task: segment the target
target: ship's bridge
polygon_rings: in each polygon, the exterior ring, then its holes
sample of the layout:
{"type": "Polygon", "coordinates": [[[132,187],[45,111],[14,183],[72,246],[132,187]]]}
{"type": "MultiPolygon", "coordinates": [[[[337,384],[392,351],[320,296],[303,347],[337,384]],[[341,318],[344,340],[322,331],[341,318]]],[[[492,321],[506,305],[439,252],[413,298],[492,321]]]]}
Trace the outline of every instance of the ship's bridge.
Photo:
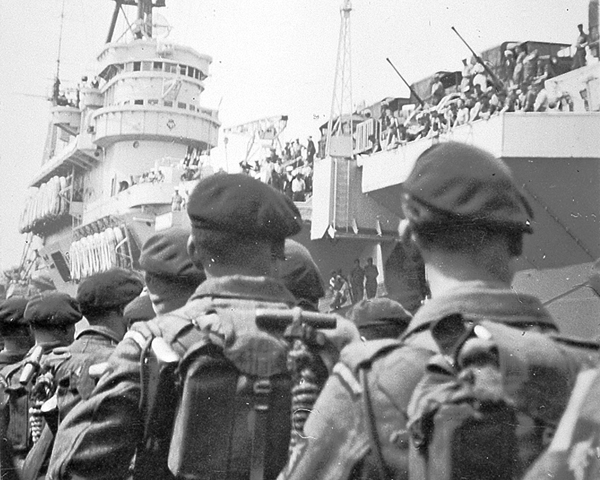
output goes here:
{"type": "Polygon", "coordinates": [[[129,43],[109,43],[98,56],[101,69],[99,76],[100,88],[103,98],[103,106],[94,112],[91,123],[94,135],[94,142],[104,149],[117,142],[151,140],[183,143],[202,150],[207,150],[217,145],[219,123],[218,111],[200,106],[200,96],[204,89],[203,80],[207,77],[209,66],[212,60],[210,56],[203,55],[188,47],[172,44],[159,40],[136,40],[129,43]]]}
{"type": "Polygon", "coordinates": [[[116,142],[148,140],[172,142],[184,142],[188,145],[204,150],[206,150],[217,145],[219,123],[216,111],[204,110],[192,113],[185,110],[161,106],[151,107],[140,105],[122,105],[102,108],[95,112],[93,117],[94,125],[95,143],[101,147],[107,147],[116,142]]]}
{"type": "Polygon", "coordinates": [[[100,65],[101,77],[107,80],[118,71],[120,66],[132,63],[136,65],[138,70],[155,69],[154,62],[162,62],[177,65],[178,69],[172,72],[189,76],[201,81],[207,77],[212,58],[208,55],[200,53],[189,47],[175,44],[158,39],[140,40],[127,43],[115,42],[107,43],[96,59],[100,65]],[[147,62],[147,67],[143,66],[142,62],[147,62]],[[183,66],[187,67],[185,71],[181,70],[183,66]]]}

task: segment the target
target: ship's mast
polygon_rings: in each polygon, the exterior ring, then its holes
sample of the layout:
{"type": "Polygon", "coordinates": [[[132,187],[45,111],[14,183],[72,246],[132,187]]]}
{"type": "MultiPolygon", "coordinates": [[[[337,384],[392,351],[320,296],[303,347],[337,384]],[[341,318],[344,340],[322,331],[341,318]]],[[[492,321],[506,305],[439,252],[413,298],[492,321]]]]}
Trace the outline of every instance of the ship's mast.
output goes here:
{"type": "Polygon", "coordinates": [[[138,0],[138,16],[137,20],[141,28],[136,34],[136,38],[143,38],[143,36],[150,38],[152,37],[152,0],[138,0]]]}
{"type": "Polygon", "coordinates": [[[122,5],[128,5],[137,6],[137,18],[135,23],[136,27],[135,33],[135,37],[139,39],[144,38],[152,38],[153,33],[152,28],[152,11],[154,7],[164,7],[165,3],[164,0],[151,0],[115,0],[115,7],[109,28],[106,43],[111,43],[118,17],[119,11],[122,11],[122,5]]]}
{"type": "Polygon", "coordinates": [[[327,135],[327,154],[331,156],[351,156],[352,146],[352,93],[351,70],[351,47],[350,24],[350,15],[352,8],[350,0],[345,0],[340,9],[341,20],[332,102],[327,135]],[[332,144],[332,136],[335,140],[332,144]]]}

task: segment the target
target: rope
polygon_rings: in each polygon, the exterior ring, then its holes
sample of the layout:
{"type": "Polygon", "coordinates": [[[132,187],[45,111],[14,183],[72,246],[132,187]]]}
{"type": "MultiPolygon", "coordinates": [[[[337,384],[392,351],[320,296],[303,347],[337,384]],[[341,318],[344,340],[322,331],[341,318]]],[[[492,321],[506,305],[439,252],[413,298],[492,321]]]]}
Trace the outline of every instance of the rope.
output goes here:
{"type": "Polygon", "coordinates": [[[524,184],[523,187],[526,192],[536,201],[541,205],[546,212],[565,232],[592,260],[596,260],[596,257],[586,245],[560,220],[559,216],[554,213],[547,204],[543,201],[524,184]]]}

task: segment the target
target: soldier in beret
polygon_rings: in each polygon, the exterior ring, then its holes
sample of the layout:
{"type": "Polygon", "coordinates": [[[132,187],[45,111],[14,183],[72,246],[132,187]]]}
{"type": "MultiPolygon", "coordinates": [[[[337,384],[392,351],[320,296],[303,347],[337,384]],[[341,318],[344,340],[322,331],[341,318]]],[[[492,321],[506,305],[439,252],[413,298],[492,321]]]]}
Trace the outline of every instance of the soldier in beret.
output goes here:
{"type": "Polygon", "coordinates": [[[120,268],[114,268],[107,271],[93,275],[83,280],[78,287],[76,299],[79,303],[83,315],[89,323],[89,327],[83,329],[77,334],[76,339],[69,349],[71,353],[85,354],[99,361],[104,361],[124,336],[127,328],[127,322],[122,314],[125,306],[142,292],[143,284],[138,275],[131,271],[120,268]]]}
{"type": "Polygon", "coordinates": [[[154,309],[158,314],[165,314],[184,306],[196,289],[206,278],[204,270],[195,266],[187,251],[187,246],[190,235],[189,230],[179,227],[173,227],[166,230],[160,231],[148,238],[142,247],[139,262],[144,274],[145,283],[154,309]]]}
{"type": "Polygon", "coordinates": [[[536,297],[518,294],[510,288],[513,273],[512,260],[522,253],[524,235],[532,232],[533,210],[514,180],[508,166],[487,152],[475,147],[455,142],[443,142],[430,147],[417,159],[413,170],[403,185],[403,193],[399,201],[405,216],[404,238],[415,243],[423,257],[432,297],[416,312],[403,336],[403,342],[381,341],[350,345],[341,353],[341,360],[322,392],[304,429],[305,441],[293,455],[279,479],[333,478],[393,478],[408,479],[409,437],[407,428],[408,408],[412,393],[425,374],[428,361],[439,352],[428,328],[442,318],[458,313],[472,320],[484,319],[507,325],[523,331],[533,328],[543,332],[557,332],[557,325],[536,297]],[[365,407],[364,391],[371,399],[370,412],[365,407]]]}
{"type": "Polygon", "coordinates": [[[28,302],[27,298],[14,296],[0,304],[0,335],[4,343],[4,347],[0,354],[0,368],[20,361],[30,349],[33,343],[29,326],[24,317],[24,313],[28,302]]]}
{"type": "Polygon", "coordinates": [[[29,296],[33,296],[46,291],[52,291],[57,289],[53,281],[47,273],[37,271],[33,273],[30,280],[29,291],[29,296]]]}
{"type": "Polygon", "coordinates": [[[51,371],[55,381],[61,388],[57,396],[57,404],[60,421],[80,401],[89,397],[96,383],[94,375],[90,375],[90,367],[100,365],[106,361],[125,334],[128,325],[123,313],[125,306],[142,292],[143,284],[141,279],[131,271],[119,268],[114,268],[107,271],[93,275],[83,280],[79,285],[76,298],[79,303],[81,311],[89,325],[78,332],[73,343],[68,348],[57,350],[55,358],[49,358],[45,365],[46,370],[51,371]]]}
{"type": "Polygon", "coordinates": [[[143,245],[139,261],[144,274],[147,291],[128,304],[125,310],[125,315],[131,323],[153,319],[157,314],[164,314],[184,306],[196,289],[206,278],[204,271],[196,267],[192,262],[187,250],[187,244],[190,232],[182,227],[173,227],[153,234],[143,245]]]}
{"type": "Polygon", "coordinates": [[[147,290],[135,298],[128,304],[126,306],[124,310],[124,315],[130,328],[133,323],[140,321],[147,321],[155,317],[156,313],[153,308],[153,305],[147,290]]]}
{"type": "Polygon", "coordinates": [[[285,259],[279,267],[279,275],[287,289],[293,294],[297,301],[297,304],[306,310],[318,312],[319,300],[325,295],[325,291],[322,278],[319,269],[307,248],[302,245],[298,242],[292,239],[286,239],[285,244],[285,259]]]}
{"type": "Polygon", "coordinates": [[[29,300],[24,312],[24,318],[30,326],[34,339],[34,345],[21,362],[6,367],[0,372],[8,395],[8,436],[18,460],[23,458],[41,433],[41,417],[39,408],[43,402],[51,397],[55,387],[51,381],[38,383],[40,376],[45,370],[43,366],[58,347],[66,347],[72,342],[76,324],[82,317],[77,301],[67,294],[54,291],[48,291],[35,296],[29,300]],[[36,390],[35,385],[41,385],[36,390]]]}
{"type": "Polygon", "coordinates": [[[379,298],[364,299],[352,306],[346,314],[347,318],[355,323],[361,335],[364,340],[370,340],[386,338],[392,338],[397,339],[406,329],[412,317],[412,316],[400,303],[385,297],[377,297],[379,298]]]}
{"type": "Polygon", "coordinates": [[[25,320],[29,323],[34,337],[34,347],[41,346],[45,354],[58,347],[71,345],[74,337],[75,325],[83,317],[78,302],[68,294],[55,291],[48,291],[32,297],[28,302],[24,315],[25,320]]]}
{"type": "MultiPolygon", "coordinates": [[[[250,369],[276,362],[278,366],[285,365],[287,348],[282,339],[258,329],[255,320],[256,308],[288,309],[295,304],[295,298],[275,276],[277,263],[284,258],[285,239],[300,232],[302,225],[301,217],[293,202],[269,186],[248,176],[223,174],[202,179],[191,193],[187,206],[192,228],[187,250],[194,265],[205,272],[206,278],[183,307],[148,321],[134,324],[109,360],[108,373],[102,377],[91,398],[75,407],[59,428],[47,478],[126,478],[135,447],[140,443],[144,421],[139,409],[141,389],[140,357],[154,337],[162,337],[181,358],[198,340],[206,341],[208,331],[210,342],[222,346],[225,356],[235,355],[237,367],[250,369]],[[262,351],[251,346],[259,337],[268,342],[270,355],[267,359],[262,351]]],[[[279,458],[278,464],[269,470],[281,468],[287,454],[287,445],[282,441],[277,446],[278,452],[269,452],[271,458],[279,458]]],[[[338,338],[338,348],[351,338],[338,338]]],[[[203,431],[194,431],[191,436],[206,435],[203,431]]],[[[278,433],[271,429],[270,435],[278,433]]]]}

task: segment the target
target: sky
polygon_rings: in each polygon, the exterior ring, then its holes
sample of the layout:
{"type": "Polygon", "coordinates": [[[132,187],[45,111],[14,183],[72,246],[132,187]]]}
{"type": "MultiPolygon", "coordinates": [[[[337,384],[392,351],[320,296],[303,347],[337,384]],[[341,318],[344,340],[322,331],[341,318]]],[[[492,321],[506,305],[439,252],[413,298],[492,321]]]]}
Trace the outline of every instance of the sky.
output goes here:
{"type": "MultiPolygon", "coordinates": [[[[172,26],[168,39],[212,56],[213,60],[201,102],[204,107],[218,108],[222,127],[228,127],[273,115],[288,115],[289,119],[283,140],[298,138],[304,143],[308,135],[318,136],[318,126],[327,122],[331,108],[340,26],[340,0],[166,0],[167,7],[155,10],[172,26]]],[[[461,60],[471,54],[450,28],[455,27],[477,52],[507,42],[532,40],[569,43],[575,42],[578,22],[587,25],[588,0],[353,0],[350,20],[353,105],[371,104],[387,97],[408,95],[408,91],[386,60],[387,56],[410,83],[420,80],[439,70],[460,70],[461,60]]],[[[9,268],[19,262],[24,240],[17,227],[28,184],[40,167],[48,124],[50,104],[47,100],[60,57],[60,76],[65,86],[74,86],[83,75],[94,76],[95,57],[105,42],[114,2],[109,0],[0,0],[0,136],[0,268],[9,268]]],[[[215,164],[238,164],[231,157],[233,141],[246,143],[244,138],[230,139],[227,156],[222,145],[212,153],[215,164]]],[[[128,18],[135,18],[135,9],[125,7],[128,18]]],[[[122,20],[117,27],[117,37],[124,27],[122,20]]]]}

